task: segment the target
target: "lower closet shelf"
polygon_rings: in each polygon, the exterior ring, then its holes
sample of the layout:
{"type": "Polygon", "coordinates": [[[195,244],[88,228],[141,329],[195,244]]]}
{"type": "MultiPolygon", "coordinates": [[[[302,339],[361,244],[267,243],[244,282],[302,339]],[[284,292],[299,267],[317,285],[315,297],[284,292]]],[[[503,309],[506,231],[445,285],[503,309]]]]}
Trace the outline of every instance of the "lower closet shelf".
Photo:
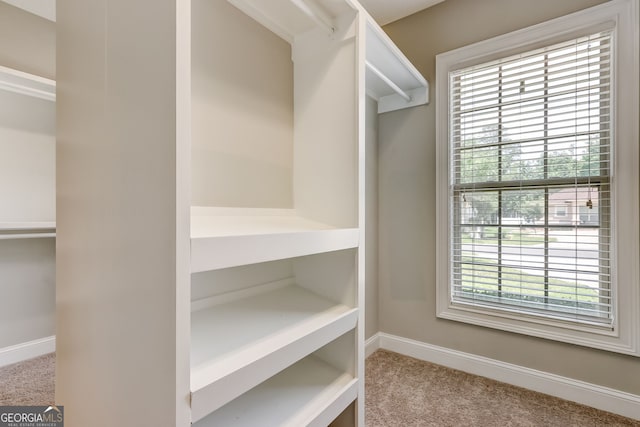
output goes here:
{"type": "Polygon", "coordinates": [[[263,427],[278,426],[296,427],[303,426],[326,426],[338,416],[357,396],[357,380],[347,373],[341,372],[313,356],[309,356],[229,403],[197,423],[195,427],[211,427],[215,426],[240,427],[259,426],[263,427]]]}
{"type": "Polygon", "coordinates": [[[192,420],[197,421],[314,351],[354,328],[357,322],[358,310],[329,300],[292,284],[289,280],[236,293],[230,296],[224,295],[193,303],[191,334],[191,398],[192,420]]]}

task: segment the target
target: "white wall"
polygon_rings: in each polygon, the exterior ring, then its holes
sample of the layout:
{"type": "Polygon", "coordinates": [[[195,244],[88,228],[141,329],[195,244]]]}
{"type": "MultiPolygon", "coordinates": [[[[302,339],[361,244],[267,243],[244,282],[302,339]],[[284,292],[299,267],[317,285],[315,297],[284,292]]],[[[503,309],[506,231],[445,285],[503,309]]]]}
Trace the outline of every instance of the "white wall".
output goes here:
{"type": "Polygon", "coordinates": [[[226,1],[194,0],[193,5],[192,41],[192,205],[199,206],[293,208],[292,162],[293,152],[293,70],[290,45],[256,22],[226,1]]]}
{"type": "MultiPolygon", "coordinates": [[[[55,106],[48,101],[27,98],[6,92],[0,102],[0,221],[44,220],[33,216],[33,212],[44,213],[48,220],[55,219],[55,106]],[[32,114],[17,114],[20,109],[32,114]]],[[[55,328],[55,241],[51,239],[29,239],[25,240],[0,240],[0,349],[53,335],[55,328]]],[[[49,78],[55,78],[55,24],[0,1],[0,65],[49,78]]]]}
{"type": "Polygon", "coordinates": [[[22,240],[0,240],[0,348],[7,347],[54,335],[55,323],[55,243],[53,239],[24,239],[22,240]]]}
{"type": "Polygon", "coordinates": [[[55,79],[55,60],[56,32],[55,23],[0,1],[0,65],[48,78],[55,79]]]}

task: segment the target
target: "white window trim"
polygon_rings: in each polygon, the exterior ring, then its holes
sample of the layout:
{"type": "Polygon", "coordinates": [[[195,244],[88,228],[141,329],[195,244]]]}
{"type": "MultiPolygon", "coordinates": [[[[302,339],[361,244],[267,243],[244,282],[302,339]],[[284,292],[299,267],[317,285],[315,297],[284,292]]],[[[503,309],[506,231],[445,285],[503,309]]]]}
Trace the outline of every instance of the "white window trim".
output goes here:
{"type": "Polygon", "coordinates": [[[640,64],[639,6],[637,0],[613,0],[607,3],[521,30],[438,55],[436,59],[436,155],[437,203],[436,308],[438,317],[523,334],[621,353],[640,356],[640,237],[638,220],[640,213],[640,176],[638,164],[640,157],[640,133],[638,124],[640,96],[639,81],[640,64]],[[543,319],[467,305],[451,303],[451,253],[449,234],[452,218],[450,210],[449,193],[449,72],[541,47],[602,30],[614,27],[614,88],[612,108],[614,119],[612,129],[615,139],[614,168],[612,172],[611,189],[615,204],[612,214],[614,221],[612,235],[617,243],[612,250],[612,288],[616,297],[613,303],[615,316],[613,330],[598,328],[550,319],[543,319]]]}

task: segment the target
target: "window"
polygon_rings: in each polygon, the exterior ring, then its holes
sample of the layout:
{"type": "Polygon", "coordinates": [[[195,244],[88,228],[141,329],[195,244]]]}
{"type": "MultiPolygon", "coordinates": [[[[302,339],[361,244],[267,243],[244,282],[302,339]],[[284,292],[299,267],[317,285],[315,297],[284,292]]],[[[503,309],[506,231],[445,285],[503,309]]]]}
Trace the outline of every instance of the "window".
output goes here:
{"type": "Polygon", "coordinates": [[[543,48],[454,71],[449,74],[450,106],[451,200],[453,218],[451,231],[452,261],[452,300],[457,303],[520,311],[533,315],[558,317],[610,327],[613,318],[610,281],[610,229],[607,223],[581,224],[573,213],[577,206],[600,209],[600,218],[610,218],[609,180],[611,96],[611,30],[581,37],[543,48]],[[513,222],[509,218],[523,218],[523,222],[513,222]]]}
{"type": "Polygon", "coordinates": [[[634,43],[621,9],[636,7],[629,1],[611,5],[600,6],[535,27],[438,56],[438,195],[439,199],[438,244],[449,249],[438,260],[438,312],[441,317],[634,354],[638,353],[638,327],[632,324],[640,309],[637,266],[638,259],[622,262],[622,247],[637,254],[638,242],[637,223],[622,222],[638,213],[638,128],[620,107],[637,111],[637,60],[626,63],[615,53],[634,43]],[[635,156],[636,165],[628,170],[616,156],[635,156]],[[621,180],[622,175],[634,180],[629,186],[621,180]],[[623,304],[623,298],[631,298],[631,304],[623,304]],[[631,236],[626,235],[629,226],[634,230],[631,236]],[[624,91],[625,97],[617,96],[616,91],[624,91]]]}

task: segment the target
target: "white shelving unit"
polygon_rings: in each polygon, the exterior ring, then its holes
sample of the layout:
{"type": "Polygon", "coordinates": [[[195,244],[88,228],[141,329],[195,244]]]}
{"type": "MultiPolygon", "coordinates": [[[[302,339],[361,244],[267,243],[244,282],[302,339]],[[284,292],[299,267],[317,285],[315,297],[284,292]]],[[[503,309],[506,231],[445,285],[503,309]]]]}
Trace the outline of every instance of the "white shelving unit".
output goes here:
{"type": "Polygon", "coordinates": [[[260,293],[229,302],[223,297],[212,298],[207,301],[198,301],[198,309],[192,314],[191,379],[192,391],[192,420],[196,421],[307,355],[356,327],[358,315],[357,309],[333,302],[284,281],[250,290],[249,294],[260,293]]]}
{"type": "Polygon", "coordinates": [[[192,53],[192,186],[196,205],[191,207],[191,270],[208,296],[192,301],[190,358],[191,420],[197,425],[328,425],[350,405],[353,412],[348,425],[363,425],[354,414],[362,404],[362,331],[361,277],[357,271],[362,230],[358,216],[360,163],[356,105],[358,101],[356,43],[357,12],[350,3],[341,0],[324,2],[235,0],[213,7],[209,1],[192,1],[192,37],[192,53]],[[222,117],[238,104],[245,103],[237,113],[263,130],[252,136],[233,116],[222,120],[210,114],[216,110],[222,117]],[[278,403],[274,414],[253,405],[266,392],[278,403]],[[232,54],[208,41],[225,37],[239,41],[232,54]],[[253,80],[254,94],[234,84],[238,74],[253,80]],[[275,261],[286,277],[273,281],[268,272],[275,261]],[[264,97],[273,86],[292,95],[264,97]],[[261,195],[247,189],[246,183],[264,187],[261,195]],[[239,279],[264,267],[265,274],[253,273],[252,280],[239,279]],[[221,181],[232,191],[223,191],[214,185],[221,181]],[[332,348],[331,356],[318,350],[325,346],[332,348]],[[224,60],[225,54],[235,59],[238,65],[224,60]],[[271,151],[282,153],[280,158],[270,157],[271,151]],[[249,411],[261,419],[243,416],[249,411]],[[286,111],[277,117],[270,110],[286,111]],[[238,92],[226,94],[231,85],[238,92]],[[210,153],[227,160],[223,164],[210,153]],[[259,61],[270,57],[268,65],[259,61]]]}
{"type": "MultiPolygon", "coordinates": [[[[364,171],[363,101],[365,92],[377,100],[380,113],[423,104],[428,100],[428,84],[357,2],[349,0],[276,0],[267,2],[255,0],[228,0],[239,10],[220,5],[215,11],[196,0],[192,2],[192,35],[211,41],[225,36],[241,41],[245,30],[249,42],[240,42],[233,55],[243,67],[255,67],[253,75],[232,65],[218,66],[209,56],[225,62],[225,50],[192,38],[192,160],[192,185],[197,203],[207,202],[191,208],[191,274],[228,269],[223,275],[198,280],[209,284],[211,297],[192,301],[191,332],[191,415],[196,425],[327,425],[350,404],[354,415],[340,417],[341,423],[363,425],[363,397],[364,171]],[[292,64],[291,134],[278,133],[262,122],[270,115],[261,103],[259,86],[255,97],[248,93],[244,114],[264,129],[256,140],[234,125],[234,116],[220,121],[205,113],[225,115],[245,92],[239,86],[230,98],[227,92],[237,74],[260,81],[274,79],[273,86],[282,88],[282,75],[292,64]],[[305,256],[305,263],[293,262],[290,278],[268,283],[257,277],[255,285],[232,286],[243,267],[279,260],[286,263],[305,256]],[[289,44],[291,53],[282,59],[282,68],[265,70],[255,57],[266,58],[259,44],[268,37],[259,24],[289,44]],[[263,175],[277,160],[253,156],[264,149],[261,144],[271,144],[275,151],[292,152],[283,168],[290,171],[290,181],[263,175]],[[246,181],[258,186],[269,183],[265,193],[281,200],[277,209],[242,186],[246,181]],[[348,264],[318,255],[348,250],[356,251],[348,264]],[[339,349],[340,358],[308,355],[326,345],[339,349]],[[261,415],[271,404],[280,410],[273,417],[261,415]],[[223,181],[232,191],[215,190],[216,181],[223,181]],[[347,272],[336,278],[326,272],[336,269],[347,272]],[[231,33],[225,18],[234,23],[239,33],[231,33]],[[216,152],[227,161],[223,164],[211,156],[216,152]],[[271,391],[273,387],[286,390],[282,396],[271,391]],[[318,386],[304,387],[306,377],[318,386]],[[229,200],[238,202],[237,207],[226,207],[229,200]],[[338,338],[351,332],[352,341],[338,338]],[[210,189],[200,181],[209,176],[210,189]],[[282,407],[281,399],[291,405],[291,410],[282,407]],[[215,89],[219,81],[226,81],[226,86],[215,89]],[[274,399],[262,402],[266,392],[274,399]],[[256,20],[249,22],[238,10],[256,20]],[[215,139],[211,129],[225,138],[215,139]],[[226,172],[227,163],[238,166],[226,172]],[[240,145],[230,146],[225,137],[240,145]],[[318,407],[340,409],[317,411],[318,407]],[[331,291],[325,290],[329,276],[331,291]],[[291,190],[291,197],[281,197],[291,190]]],[[[286,119],[274,119],[273,127],[286,126],[286,119]]],[[[276,110],[287,100],[274,101],[276,110]]]]}
{"type": "Polygon", "coordinates": [[[388,111],[424,103],[427,99],[426,83],[355,0],[183,0],[148,11],[148,5],[118,1],[77,14],[81,2],[59,5],[60,91],[59,188],[63,190],[58,225],[58,301],[63,310],[58,316],[61,357],[57,359],[58,393],[76,424],[89,424],[105,403],[80,391],[90,384],[105,382],[136,395],[135,404],[109,392],[107,400],[115,406],[127,408],[128,423],[139,425],[175,424],[163,415],[170,412],[177,426],[364,426],[365,135],[367,91],[388,111]],[[110,357],[112,348],[126,349],[126,356],[110,357]],[[150,19],[141,34],[137,15],[150,19]]]}
{"type": "Polygon", "coordinates": [[[54,81],[27,73],[0,66],[0,240],[55,237],[55,99],[56,87],[54,81]]]}
{"type": "Polygon", "coordinates": [[[56,85],[54,81],[10,68],[0,66],[0,260],[0,310],[3,314],[4,321],[0,323],[0,366],[39,356],[53,350],[55,339],[55,247],[56,225],[55,221],[56,179],[56,85]]]}

